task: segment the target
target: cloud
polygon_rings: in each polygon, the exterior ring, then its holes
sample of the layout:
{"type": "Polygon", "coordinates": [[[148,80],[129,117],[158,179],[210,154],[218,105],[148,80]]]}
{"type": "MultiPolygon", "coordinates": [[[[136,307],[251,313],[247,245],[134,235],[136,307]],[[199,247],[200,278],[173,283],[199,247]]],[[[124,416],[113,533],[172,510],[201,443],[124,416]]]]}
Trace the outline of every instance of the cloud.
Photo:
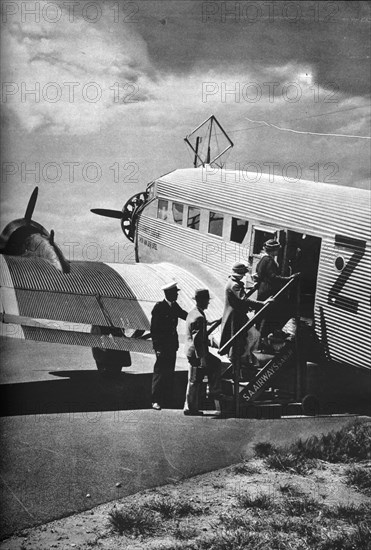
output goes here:
{"type": "MultiPolygon", "coordinates": [[[[40,130],[53,134],[89,134],[99,131],[102,126],[120,116],[121,112],[135,103],[148,101],[151,97],[150,88],[151,78],[146,42],[128,25],[110,32],[107,19],[103,18],[97,25],[92,25],[80,17],[71,22],[65,17],[56,25],[46,21],[8,24],[4,29],[3,38],[4,49],[8,56],[3,64],[2,80],[5,85],[4,107],[14,115],[22,128],[29,132],[40,130]]],[[[41,8],[45,2],[40,2],[41,8]]]]}

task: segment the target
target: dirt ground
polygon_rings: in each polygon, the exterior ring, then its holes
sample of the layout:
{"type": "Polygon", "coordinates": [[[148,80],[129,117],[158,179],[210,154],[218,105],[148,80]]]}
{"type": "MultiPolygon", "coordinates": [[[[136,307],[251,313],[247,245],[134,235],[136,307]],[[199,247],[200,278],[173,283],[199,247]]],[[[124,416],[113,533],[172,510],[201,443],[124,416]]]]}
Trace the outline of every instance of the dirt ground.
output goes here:
{"type": "MultiPolygon", "coordinates": [[[[306,476],[280,472],[267,468],[262,459],[251,459],[241,468],[234,466],[194,477],[188,480],[135,494],[117,501],[102,505],[97,508],[18,533],[3,541],[0,546],[1,550],[66,550],[70,548],[81,550],[94,548],[108,550],[124,549],[131,550],[149,550],[173,548],[181,544],[175,530],[186,533],[188,529],[191,538],[211,534],[220,520],[220,515],[232,512],[237,509],[237,498],[239,494],[248,493],[253,496],[264,493],[269,495],[278,503],[283,497],[280,487],[290,485],[319,502],[330,507],[341,504],[357,506],[361,504],[371,505],[371,498],[346,485],[345,480],[346,464],[332,464],[320,461],[317,468],[306,476]],[[149,536],[120,535],[114,532],[109,521],[110,512],[123,506],[143,505],[156,497],[164,497],[169,500],[180,499],[201,508],[201,514],[165,521],[163,528],[149,536]]],[[[317,517],[320,521],[321,512],[317,517]]]]}

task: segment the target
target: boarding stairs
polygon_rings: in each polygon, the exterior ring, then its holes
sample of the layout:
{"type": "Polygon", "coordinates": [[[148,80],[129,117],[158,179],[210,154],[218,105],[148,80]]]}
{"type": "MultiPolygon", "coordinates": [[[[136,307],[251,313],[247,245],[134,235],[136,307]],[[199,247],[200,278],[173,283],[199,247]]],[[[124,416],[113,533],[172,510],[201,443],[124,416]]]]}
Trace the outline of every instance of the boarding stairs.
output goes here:
{"type": "MultiPolygon", "coordinates": [[[[303,414],[303,402],[301,394],[301,382],[303,359],[302,355],[299,351],[300,325],[300,285],[298,279],[292,279],[273,297],[273,301],[267,303],[218,351],[222,353],[232,348],[231,363],[226,364],[222,376],[222,389],[223,393],[222,410],[225,416],[256,418],[278,418],[285,414],[303,414]],[[269,316],[271,308],[286,296],[288,292],[295,290],[296,299],[295,316],[280,329],[281,339],[275,339],[275,344],[270,343],[273,339],[261,339],[261,350],[254,353],[259,366],[254,369],[244,367],[241,363],[241,355],[238,344],[250,328],[260,321],[269,316]],[[280,379],[285,381],[282,387],[275,387],[276,381],[280,379]]],[[[250,296],[257,289],[253,287],[246,296],[250,296]]],[[[209,333],[216,329],[215,324],[209,333]]]]}

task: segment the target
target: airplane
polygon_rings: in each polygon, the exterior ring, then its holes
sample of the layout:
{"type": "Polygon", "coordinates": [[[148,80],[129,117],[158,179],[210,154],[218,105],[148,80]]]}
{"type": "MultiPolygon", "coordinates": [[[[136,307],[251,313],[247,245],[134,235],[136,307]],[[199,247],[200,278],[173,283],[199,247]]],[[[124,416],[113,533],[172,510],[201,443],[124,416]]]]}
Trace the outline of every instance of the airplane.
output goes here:
{"type": "MultiPolygon", "coordinates": [[[[324,411],[329,402],[338,406],[371,401],[370,304],[370,194],[368,190],[311,181],[299,181],[263,174],[257,182],[255,173],[226,169],[225,157],[234,145],[213,114],[185,138],[194,158],[193,167],[173,170],[149,183],[145,190],[131,197],[121,210],[93,209],[94,214],[119,220],[124,234],[134,245],[136,263],[126,264],[66,260],[54,239],[54,235],[32,219],[37,199],[37,188],[32,192],[24,217],[13,221],[5,227],[0,236],[1,292],[1,335],[7,337],[91,347],[99,372],[112,375],[131,365],[130,352],[152,354],[150,319],[153,305],[163,298],[161,287],[170,281],[176,281],[181,289],[179,304],[188,311],[194,306],[192,297],[196,288],[208,288],[212,298],[208,312],[209,318],[218,320],[223,313],[224,287],[233,262],[242,261],[250,264],[252,274],[261,256],[264,243],[269,239],[277,239],[281,245],[278,261],[283,275],[300,272],[300,284],[286,286],[279,295],[289,294],[296,302],[295,318],[297,334],[286,342],[280,350],[261,354],[262,367],[252,380],[242,381],[240,364],[226,369],[225,382],[230,382],[236,415],[242,408],[263,403],[301,406],[291,409],[309,414],[324,411]]],[[[246,324],[247,329],[269,312],[269,304],[246,324]]],[[[249,275],[245,283],[254,297],[254,282],[249,275]]],[[[218,343],[218,328],[215,322],[214,342],[218,343]]],[[[180,326],[180,338],[184,337],[184,327],[180,326]]]]}

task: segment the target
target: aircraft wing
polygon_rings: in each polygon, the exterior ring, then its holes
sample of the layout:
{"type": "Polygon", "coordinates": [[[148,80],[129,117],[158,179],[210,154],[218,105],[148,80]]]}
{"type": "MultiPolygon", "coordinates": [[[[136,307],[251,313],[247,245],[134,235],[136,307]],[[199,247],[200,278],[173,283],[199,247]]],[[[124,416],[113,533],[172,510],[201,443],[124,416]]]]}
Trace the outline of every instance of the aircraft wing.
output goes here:
{"type": "MultiPolygon", "coordinates": [[[[152,264],[109,264],[100,262],[72,261],[70,273],[62,273],[42,258],[0,255],[1,311],[1,335],[7,337],[108,349],[124,350],[143,353],[153,353],[149,332],[151,312],[155,303],[163,298],[162,286],[173,280],[177,282],[181,290],[178,302],[188,312],[194,305],[193,296],[196,288],[205,287],[202,282],[185,269],[168,263],[152,264]],[[124,335],[109,328],[124,329],[124,335]]],[[[207,316],[213,320],[221,317],[223,305],[219,297],[213,296],[207,316]]],[[[180,341],[184,332],[184,323],[179,322],[180,341]]]]}

